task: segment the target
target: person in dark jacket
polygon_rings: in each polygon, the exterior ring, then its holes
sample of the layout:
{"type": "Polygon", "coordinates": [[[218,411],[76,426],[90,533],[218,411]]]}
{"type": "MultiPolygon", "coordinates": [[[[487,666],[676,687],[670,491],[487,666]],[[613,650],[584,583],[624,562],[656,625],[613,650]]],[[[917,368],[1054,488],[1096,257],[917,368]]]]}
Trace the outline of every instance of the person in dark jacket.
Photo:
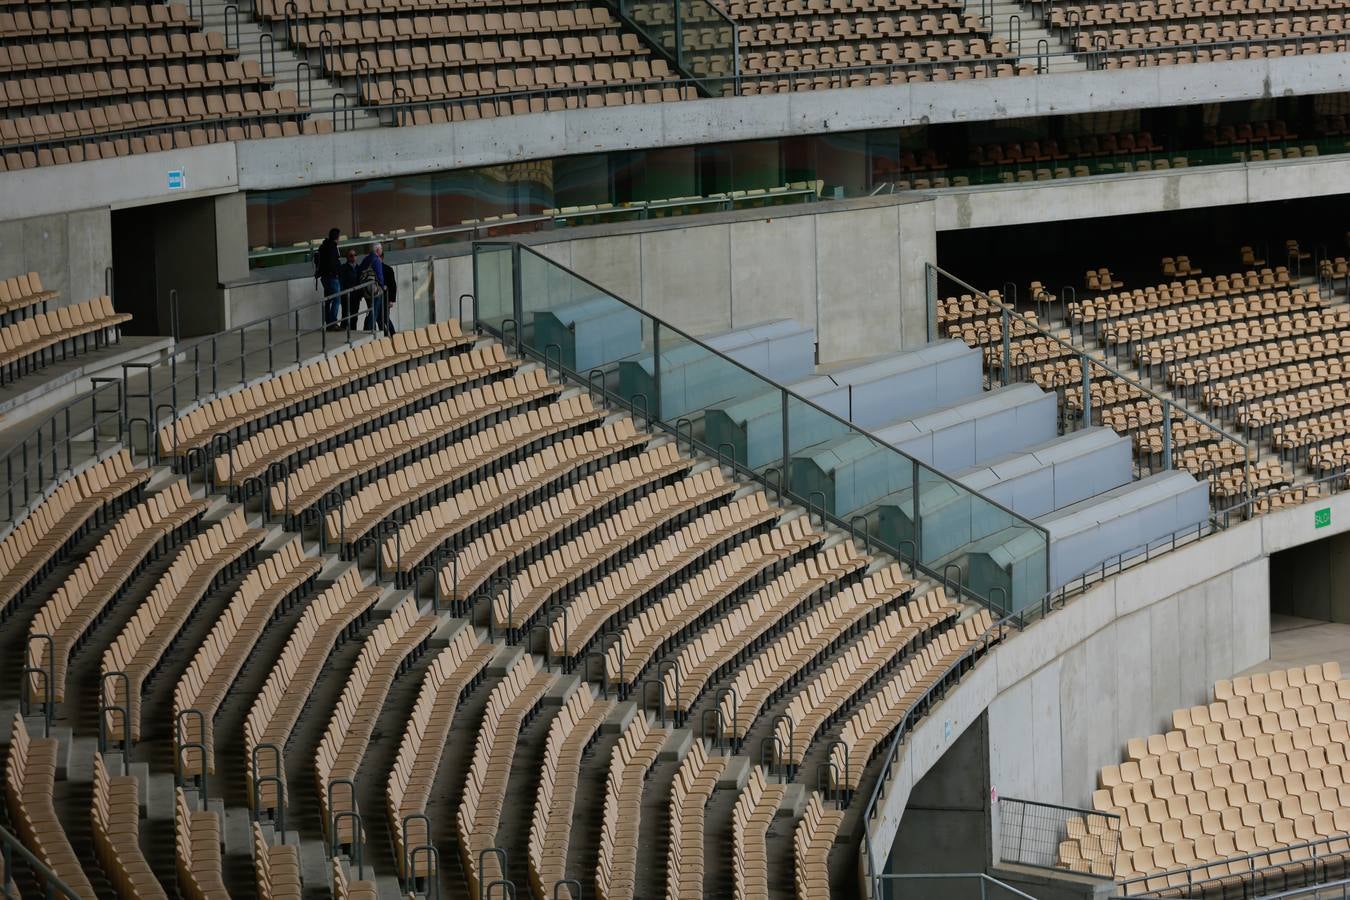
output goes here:
{"type": "Polygon", "coordinates": [[[370,312],[365,319],[365,330],[374,331],[384,318],[383,312],[386,306],[386,292],[387,288],[382,244],[376,243],[360,266],[361,279],[370,286],[370,296],[366,299],[370,306],[370,312]]]}
{"type": "Polygon", "coordinates": [[[397,298],[397,282],[394,268],[390,263],[383,263],[385,282],[385,289],[384,302],[380,304],[380,317],[376,324],[377,328],[382,328],[386,336],[392,336],[395,332],[392,322],[392,310],[397,298]]]}
{"type": "Polygon", "coordinates": [[[346,260],[339,268],[339,286],[342,292],[341,302],[342,328],[353,328],[357,325],[355,320],[360,311],[361,291],[355,290],[361,283],[361,273],[356,250],[349,247],[346,253],[346,260]]]}
{"type": "Polygon", "coordinates": [[[316,253],[315,275],[317,284],[326,300],[324,304],[324,325],[330,329],[337,327],[340,302],[338,295],[340,291],[339,269],[341,264],[341,258],[337,243],[340,233],[339,228],[332,228],[316,253]]]}

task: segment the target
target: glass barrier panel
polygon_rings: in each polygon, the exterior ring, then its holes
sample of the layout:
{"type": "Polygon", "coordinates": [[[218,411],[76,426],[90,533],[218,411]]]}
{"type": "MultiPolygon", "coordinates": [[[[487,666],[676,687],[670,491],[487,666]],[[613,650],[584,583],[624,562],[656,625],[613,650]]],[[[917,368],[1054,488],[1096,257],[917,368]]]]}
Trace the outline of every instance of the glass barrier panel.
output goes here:
{"type": "Polygon", "coordinates": [[[701,444],[708,453],[753,468],[781,463],[783,454],[782,391],[766,379],[664,323],[658,323],[655,359],[650,356],[634,361],[633,379],[648,378],[656,416],[671,428],[701,444]]]}
{"type": "Polygon", "coordinates": [[[955,581],[959,575],[960,583],[999,606],[1013,612],[1039,599],[1046,593],[1048,543],[1044,532],[1009,511],[927,466],[918,466],[917,539],[921,561],[929,569],[955,581]]]}
{"type": "Polygon", "coordinates": [[[826,396],[818,407],[525,247],[482,243],[474,249],[481,321],[500,332],[501,321],[518,317],[521,345],[533,356],[643,413],[711,456],[733,461],[800,503],[938,575],[948,565],[961,567],[961,584],[1003,608],[1020,608],[1045,595],[1048,547],[1044,531],[833,414],[826,396]]]}
{"type": "Polygon", "coordinates": [[[479,324],[497,333],[502,334],[504,320],[514,318],[513,307],[513,252],[511,244],[477,244],[474,248],[474,263],[475,315],[479,324]]]}
{"type": "Polygon", "coordinates": [[[625,381],[625,373],[631,371],[629,360],[651,354],[657,321],[542,256],[524,249],[520,252],[519,274],[521,281],[521,323],[523,344],[549,364],[559,366],[654,415],[654,397],[646,386],[625,381]]]}

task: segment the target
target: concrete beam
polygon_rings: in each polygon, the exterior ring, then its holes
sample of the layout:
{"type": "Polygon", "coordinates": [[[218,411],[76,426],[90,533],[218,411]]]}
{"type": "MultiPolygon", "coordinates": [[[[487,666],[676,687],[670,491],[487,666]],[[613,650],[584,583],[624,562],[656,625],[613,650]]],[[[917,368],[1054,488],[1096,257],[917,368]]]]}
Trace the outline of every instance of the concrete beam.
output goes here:
{"type": "Polygon", "coordinates": [[[123,208],[153,203],[207,196],[230,191],[239,184],[235,144],[221,143],[190,148],[0,173],[0,221],[13,216],[33,217],[96,208],[123,208]],[[185,187],[177,190],[168,190],[169,171],[182,171],[185,177],[185,187]]]}
{"type": "Polygon", "coordinates": [[[958,188],[924,193],[934,196],[937,231],[941,231],[1205,208],[1322,196],[1350,191],[1350,158],[1342,155],[1291,160],[1253,162],[1017,184],[958,188]]]}
{"type": "Polygon", "coordinates": [[[1350,90],[1350,53],[1123,70],[1068,72],[1031,76],[840,89],[539,113],[441,125],[377,129],[239,143],[239,185],[246,189],[271,189],[616,150],[654,148],[918,125],[1153,108],[1350,90]]]}

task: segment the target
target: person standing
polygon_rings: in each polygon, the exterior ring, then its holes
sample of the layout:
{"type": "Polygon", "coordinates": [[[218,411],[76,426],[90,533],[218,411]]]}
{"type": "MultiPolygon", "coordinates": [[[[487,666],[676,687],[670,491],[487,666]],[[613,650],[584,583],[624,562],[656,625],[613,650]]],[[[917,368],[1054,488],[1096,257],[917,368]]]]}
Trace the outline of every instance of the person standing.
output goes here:
{"type": "Polygon", "coordinates": [[[365,322],[365,330],[374,331],[378,322],[382,321],[385,304],[386,279],[382,243],[376,243],[361,264],[360,269],[362,281],[368,286],[369,292],[367,299],[370,309],[365,322]]]}
{"type": "Polygon", "coordinates": [[[382,328],[386,336],[392,336],[395,332],[392,322],[392,309],[397,300],[397,280],[394,268],[390,263],[383,262],[385,282],[385,290],[384,301],[380,306],[380,318],[377,322],[377,328],[382,328]]]}
{"type": "Polygon", "coordinates": [[[356,250],[350,247],[346,252],[346,261],[339,267],[339,285],[342,292],[341,303],[342,324],[342,329],[355,328],[362,292],[356,289],[361,285],[361,273],[356,250]]]}
{"type": "Polygon", "coordinates": [[[315,270],[316,286],[321,290],[324,301],[324,323],[326,328],[332,330],[338,327],[338,315],[341,303],[339,270],[341,262],[337,241],[340,235],[340,228],[331,228],[327,237],[321,244],[315,256],[315,270]]]}

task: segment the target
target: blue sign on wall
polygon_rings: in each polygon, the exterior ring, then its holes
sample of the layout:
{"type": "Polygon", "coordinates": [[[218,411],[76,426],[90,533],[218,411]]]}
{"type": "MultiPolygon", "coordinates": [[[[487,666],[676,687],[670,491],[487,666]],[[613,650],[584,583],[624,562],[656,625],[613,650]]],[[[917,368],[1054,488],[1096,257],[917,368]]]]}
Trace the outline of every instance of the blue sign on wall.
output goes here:
{"type": "Polygon", "coordinates": [[[185,188],[186,182],[185,175],[183,170],[170,170],[167,174],[167,184],[168,190],[181,190],[185,188]]]}

